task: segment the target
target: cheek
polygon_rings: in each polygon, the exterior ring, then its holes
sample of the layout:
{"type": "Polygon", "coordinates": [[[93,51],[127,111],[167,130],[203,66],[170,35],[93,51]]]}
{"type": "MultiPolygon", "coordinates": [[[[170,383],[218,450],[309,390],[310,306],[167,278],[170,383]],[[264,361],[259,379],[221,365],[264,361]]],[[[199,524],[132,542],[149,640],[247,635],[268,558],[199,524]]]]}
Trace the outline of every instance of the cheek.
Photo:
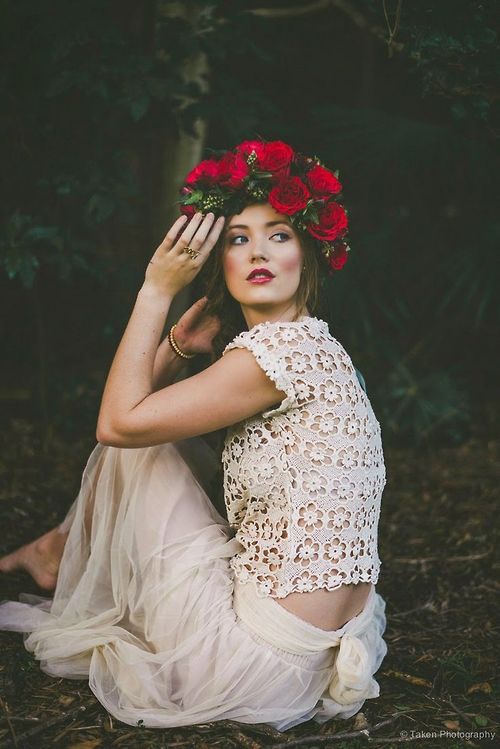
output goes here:
{"type": "Polygon", "coordinates": [[[226,253],[222,259],[222,266],[226,283],[229,288],[233,286],[241,275],[241,262],[238,258],[236,253],[226,253]]]}
{"type": "Polygon", "coordinates": [[[298,271],[300,271],[302,264],[302,257],[300,252],[297,248],[297,251],[295,252],[285,254],[281,260],[280,265],[283,271],[291,273],[298,271]]]}
{"type": "Polygon", "coordinates": [[[226,253],[223,258],[222,263],[224,273],[226,277],[230,277],[234,274],[237,269],[238,264],[234,256],[228,253],[226,253]]]}

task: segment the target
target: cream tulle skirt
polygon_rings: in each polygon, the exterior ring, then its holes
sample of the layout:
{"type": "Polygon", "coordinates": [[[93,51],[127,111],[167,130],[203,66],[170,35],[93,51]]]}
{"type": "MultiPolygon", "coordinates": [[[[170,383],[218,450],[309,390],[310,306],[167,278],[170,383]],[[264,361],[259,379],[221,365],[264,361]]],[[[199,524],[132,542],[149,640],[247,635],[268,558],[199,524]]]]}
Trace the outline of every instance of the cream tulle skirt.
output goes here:
{"type": "Polygon", "coordinates": [[[150,727],[171,727],[223,719],[249,723],[267,723],[282,731],[312,718],[321,723],[335,716],[346,718],[353,716],[368,698],[378,697],[379,687],[373,677],[385,655],[385,602],[373,587],[363,612],[339,630],[327,632],[306,623],[269,598],[258,598],[251,583],[243,585],[235,581],[228,561],[241,547],[203,489],[215,466],[213,453],[202,438],[138,449],[123,449],[96,445],[85,468],[80,491],[60,528],[69,532],[53,599],[23,594],[19,601],[0,605],[0,628],[27,633],[24,646],[40,660],[43,671],[56,677],[87,678],[94,695],[115,718],[133,726],[139,721],[150,727]]]}

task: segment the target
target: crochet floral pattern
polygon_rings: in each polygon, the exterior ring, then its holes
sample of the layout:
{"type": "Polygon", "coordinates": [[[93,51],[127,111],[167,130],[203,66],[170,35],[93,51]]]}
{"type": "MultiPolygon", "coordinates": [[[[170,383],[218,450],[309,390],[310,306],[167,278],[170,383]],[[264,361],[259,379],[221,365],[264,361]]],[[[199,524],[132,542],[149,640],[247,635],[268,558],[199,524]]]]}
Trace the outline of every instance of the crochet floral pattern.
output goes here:
{"type": "Polygon", "coordinates": [[[327,323],[311,316],[298,321],[263,322],[238,335],[225,349],[247,348],[285,397],[274,407],[228,429],[223,454],[225,500],[229,521],[244,549],[231,559],[231,565],[239,581],[255,580],[259,596],[285,597],[292,592],[307,592],[322,588],[333,590],[346,583],[377,582],[381,564],[378,554],[378,524],[383,490],[386,482],[380,427],[367,396],[359,383],[352,361],[342,346],[329,332],[327,323]]]}

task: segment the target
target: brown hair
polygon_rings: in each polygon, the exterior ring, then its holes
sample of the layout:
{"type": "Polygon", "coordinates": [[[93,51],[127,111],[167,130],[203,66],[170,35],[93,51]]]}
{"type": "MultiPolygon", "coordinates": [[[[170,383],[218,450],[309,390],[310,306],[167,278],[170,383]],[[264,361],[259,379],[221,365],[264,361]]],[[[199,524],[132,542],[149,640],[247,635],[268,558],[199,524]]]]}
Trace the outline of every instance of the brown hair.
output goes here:
{"type": "MultiPolygon", "coordinates": [[[[226,287],[222,261],[225,232],[223,232],[217,244],[214,248],[200,275],[200,280],[204,286],[204,292],[208,298],[204,314],[215,315],[219,318],[221,325],[220,332],[213,338],[213,360],[218,359],[227,344],[238,334],[248,328],[239,303],[231,295],[226,287]]],[[[296,319],[307,308],[312,315],[318,315],[320,303],[320,291],[321,279],[324,274],[323,261],[320,256],[319,243],[307,233],[294,228],[298,236],[303,252],[303,263],[305,267],[302,272],[296,296],[297,306],[296,319]]],[[[225,223],[229,224],[230,216],[225,223]]]]}

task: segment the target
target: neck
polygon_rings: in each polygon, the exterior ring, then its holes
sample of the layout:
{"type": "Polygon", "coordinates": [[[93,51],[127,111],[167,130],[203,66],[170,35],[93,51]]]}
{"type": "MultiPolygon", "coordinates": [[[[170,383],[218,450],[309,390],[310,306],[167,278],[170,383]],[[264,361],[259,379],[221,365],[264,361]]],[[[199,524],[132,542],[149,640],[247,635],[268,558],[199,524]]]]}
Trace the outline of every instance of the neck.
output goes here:
{"type": "Polygon", "coordinates": [[[249,330],[259,323],[268,321],[272,322],[281,321],[294,321],[303,316],[309,316],[310,314],[306,306],[300,312],[294,304],[281,307],[275,305],[259,307],[259,308],[241,305],[242,312],[249,330]]]}

